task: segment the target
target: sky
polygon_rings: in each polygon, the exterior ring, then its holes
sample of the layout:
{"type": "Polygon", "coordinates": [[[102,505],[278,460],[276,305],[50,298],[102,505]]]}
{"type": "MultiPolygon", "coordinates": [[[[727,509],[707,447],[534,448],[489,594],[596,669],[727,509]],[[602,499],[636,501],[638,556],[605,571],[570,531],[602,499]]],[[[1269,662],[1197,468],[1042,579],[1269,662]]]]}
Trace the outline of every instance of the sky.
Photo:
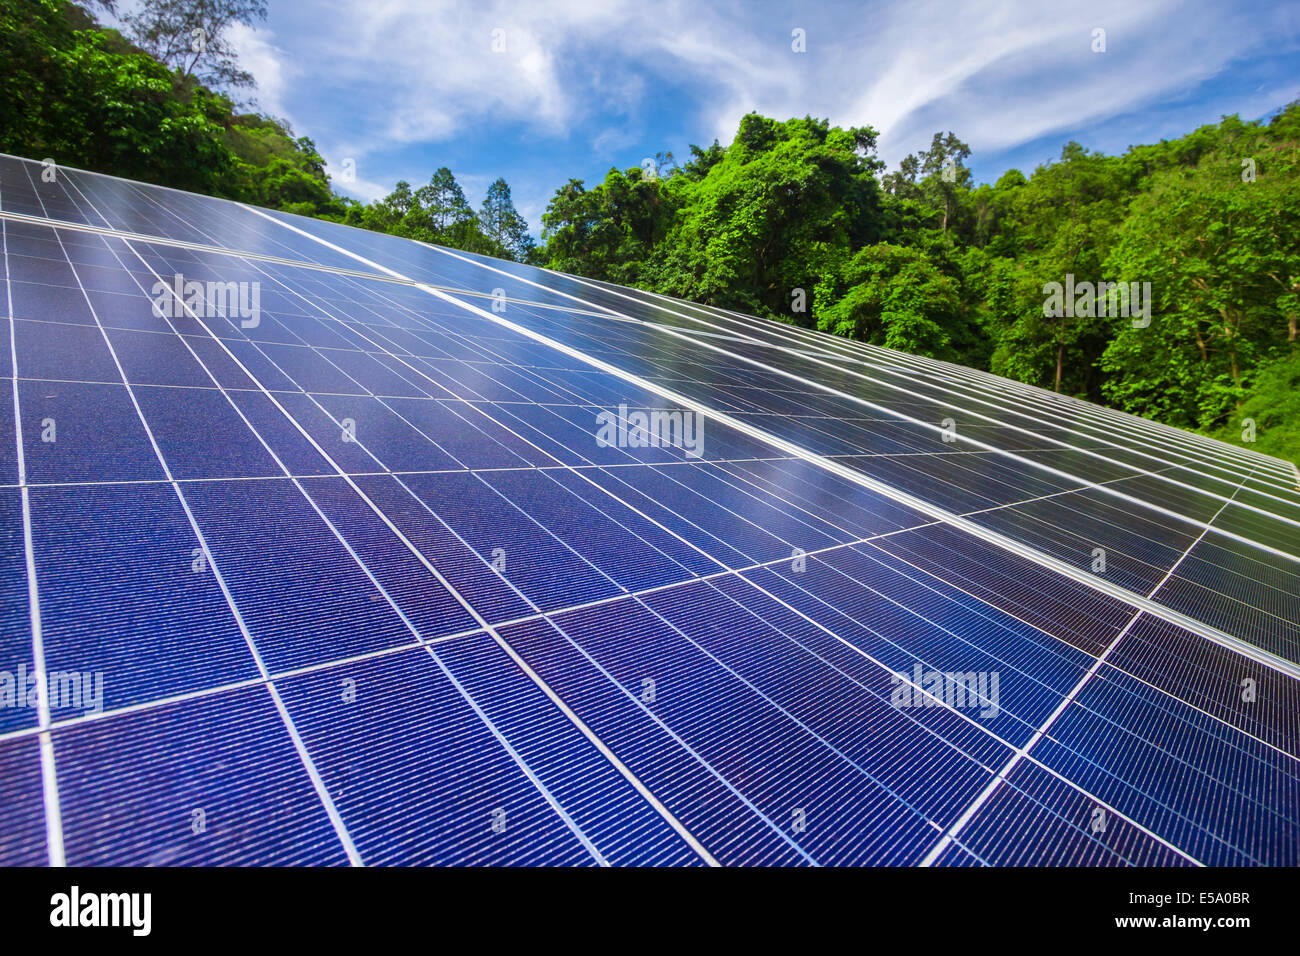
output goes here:
{"type": "Polygon", "coordinates": [[[782,119],[811,114],[841,126],[871,125],[880,133],[879,154],[892,168],[906,154],[926,147],[935,131],[952,131],[973,149],[968,163],[979,183],[1056,159],[1070,139],[1103,153],[1178,136],[1233,112],[1248,120],[1267,116],[1300,95],[1300,0],[1255,4],[1224,2],[947,2],[784,3],[653,0],[461,0],[270,0],[268,22],[235,36],[244,66],[257,78],[256,105],[316,141],[339,191],[367,201],[386,194],[400,178],[419,186],[440,166],[449,166],[476,206],[493,179],[504,177],[535,235],[549,197],[572,177],[597,184],[611,167],[628,168],[664,150],[689,159],[689,144],[730,143],[741,117],[751,110],[782,119]],[[349,182],[341,170],[349,159],[355,171],[349,182]]]}

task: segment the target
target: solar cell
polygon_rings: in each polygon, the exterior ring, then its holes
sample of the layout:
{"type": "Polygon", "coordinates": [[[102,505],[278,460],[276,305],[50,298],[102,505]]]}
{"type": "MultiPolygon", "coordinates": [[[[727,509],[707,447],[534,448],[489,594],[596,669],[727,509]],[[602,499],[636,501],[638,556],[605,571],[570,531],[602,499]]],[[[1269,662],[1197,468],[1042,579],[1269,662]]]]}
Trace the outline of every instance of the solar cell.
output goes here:
{"type": "Polygon", "coordinates": [[[0,568],[0,864],[103,864],[1294,864],[1300,843],[1298,478],[1288,463],[966,369],[692,303],[344,227],[68,169],[46,183],[27,161],[0,156],[0,215],[7,321],[0,568]]]}

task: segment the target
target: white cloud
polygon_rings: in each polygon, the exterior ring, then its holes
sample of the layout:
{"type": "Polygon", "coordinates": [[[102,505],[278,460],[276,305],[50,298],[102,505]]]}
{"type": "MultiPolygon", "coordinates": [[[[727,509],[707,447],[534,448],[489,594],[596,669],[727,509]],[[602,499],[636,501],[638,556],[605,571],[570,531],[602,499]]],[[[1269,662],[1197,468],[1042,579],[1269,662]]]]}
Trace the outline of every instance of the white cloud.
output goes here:
{"type": "MultiPolygon", "coordinates": [[[[236,22],[229,27],[229,39],[236,52],[241,67],[253,75],[256,81],[256,103],[261,112],[280,118],[288,118],[285,108],[284,95],[288,81],[286,73],[298,73],[285,65],[290,61],[286,54],[274,44],[274,34],[264,27],[255,29],[236,22]]],[[[295,75],[292,80],[296,83],[300,78],[295,75]]]]}
{"type": "Polygon", "coordinates": [[[326,156],[327,170],[331,175],[331,183],[335,190],[350,197],[367,203],[383,197],[392,192],[393,183],[383,183],[362,177],[358,175],[350,182],[344,180],[339,172],[343,164],[343,159],[335,161],[326,156]]]}
{"type": "MultiPolygon", "coordinates": [[[[570,8],[512,7],[502,3],[465,5],[436,0],[390,0],[376,4],[329,2],[321,22],[327,25],[312,82],[336,92],[344,102],[368,101],[374,106],[356,118],[376,147],[449,138],[468,123],[525,122],[544,135],[561,135],[581,107],[584,90],[571,86],[561,65],[581,26],[598,22],[578,4],[570,8]]],[[[597,34],[602,35],[611,24],[602,21],[597,34]]]]}

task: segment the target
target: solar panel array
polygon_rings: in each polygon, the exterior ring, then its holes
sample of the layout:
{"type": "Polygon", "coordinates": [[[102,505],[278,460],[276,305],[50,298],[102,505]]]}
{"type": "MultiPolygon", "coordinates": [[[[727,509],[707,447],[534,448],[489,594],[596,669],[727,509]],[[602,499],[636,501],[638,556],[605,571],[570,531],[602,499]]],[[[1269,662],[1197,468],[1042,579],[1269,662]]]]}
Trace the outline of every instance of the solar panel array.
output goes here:
{"type": "Polygon", "coordinates": [[[12,158],[0,159],[0,209],[8,322],[0,447],[0,864],[1298,864],[1299,860],[1300,477],[1289,463],[968,369],[662,296],[248,206],[12,158]]]}

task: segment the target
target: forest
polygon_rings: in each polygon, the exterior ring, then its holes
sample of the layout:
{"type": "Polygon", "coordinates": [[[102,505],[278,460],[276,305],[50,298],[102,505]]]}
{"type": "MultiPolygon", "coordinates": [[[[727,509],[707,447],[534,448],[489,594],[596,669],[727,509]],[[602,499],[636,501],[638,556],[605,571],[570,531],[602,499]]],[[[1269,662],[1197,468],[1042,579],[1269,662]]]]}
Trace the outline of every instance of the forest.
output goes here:
{"type": "MultiPolygon", "coordinates": [[[[1176,138],[1106,156],[1069,141],[1054,161],[977,185],[969,168],[970,148],[952,131],[936,132],[929,146],[890,169],[877,157],[877,131],[869,126],[843,129],[816,118],[743,117],[730,145],[691,146],[680,164],[669,151],[591,184],[572,178],[549,199],[536,243],[503,178],[495,180],[477,211],[445,166],[421,186],[399,181],[386,197],[364,204],[336,193],[313,140],[231,98],[253,82],[216,36],[201,59],[174,43],[185,31],[186,0],[150,0],[123,32],[99,25],[92,10],[61,0],[0,0],[0,151],[313,216],[668,294],[979,368],[1283,457],[1300,460],[1300,100],[1261,122],[1229,116],[1176,138]],[[1147,291],[1142,320],[1082,291],[1062,309],[1060,289],[1089,290],[1102,282],[1147,291]]],[[[263,0],[214,0],[248,21],[266,17],[263,0]]]]}

